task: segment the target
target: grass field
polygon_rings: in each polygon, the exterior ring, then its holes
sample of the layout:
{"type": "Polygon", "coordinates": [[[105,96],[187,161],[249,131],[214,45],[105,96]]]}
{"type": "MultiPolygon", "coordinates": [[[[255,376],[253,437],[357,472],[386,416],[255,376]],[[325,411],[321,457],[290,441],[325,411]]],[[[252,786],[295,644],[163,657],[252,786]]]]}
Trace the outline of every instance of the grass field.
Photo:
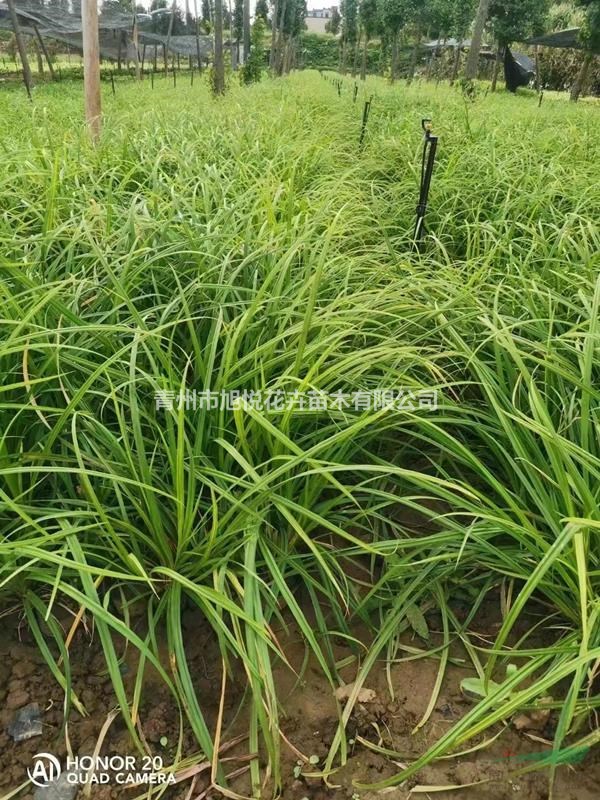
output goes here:
{"type": "MultiPolygon", "coordinates": [[[[424,725],[435,705],[453,649],[459,648],[473,675],[469,688],[478,701],[417,758],[398,767],[375,788],[401,784],[437,757],[484,744],[518,713],[551,710],[553,751],[597,744],[600,700],[600,513],[600,147],[597,100],[573,106],[560,97],[479,93],[473,103],[445,85],[393,86],[371,77],[352,103],[353,82],[346,79],[342,93],[317,73],[301,73],[212,99],[204,82],[119,83],[115,98],[106,89],[103,143],[93,152],[82,129],[81,85],[67,82],[36,88],[33,106],[16,86],[0,93],[0,294],[0,610],[24,609],[25,622],[65,695],[67,714],[85,705],[72,689],[69,645],[75,628],[92,620],[132,742],[143,747],[136,723],[148,670],[158,671],[206,757],[213,758],[214,738],[188,666],[182,617],[191,608],[212,627],[228,675],[245,676],[249,739],[251,790],[258,796],[266,763],[280,785],[280,700],[272,669],[286,657],[274,625],[295,625],[332,691],[341,683],[333,645],[342,638],[356,649],[356,679],[320,770],[331,771],[348,757],[347,724],[373,667],[406,651],[402,636],[412,632],[412,656],[437,659],[439,667],[424,725]],[[396,389],[437,393],[437,409],[399,407],[255,408],[243,392],[354,394],[396,389]],[[424,117],[430,117],[440,141],[427,221],[430,236],[421,255],[412,246],[424,117]],[[194,391],[243,395],[229,408],[157,407],[157,399],[194,391]],[[483,640],[469,633],[478,610],[489,597],[498,597],[502,623],[483,640]],[[133,687],[126,686],[120,667],[124,640],[140,657],[133,687]],[[363,152],[357,144],[364,98],[374,96],[363,152]],[[516,635],[533,606],[537,615],[533,630],[516,635]],[[466,617],[456,614],[457,600],[469,607],[466,617]],[[428,624],[440,629],[434,645],[428,624]],[[64,607],[76,612],[66,626],[64,607]]],[[[552,782],[557,759],[546,770],[552,782]]]]}

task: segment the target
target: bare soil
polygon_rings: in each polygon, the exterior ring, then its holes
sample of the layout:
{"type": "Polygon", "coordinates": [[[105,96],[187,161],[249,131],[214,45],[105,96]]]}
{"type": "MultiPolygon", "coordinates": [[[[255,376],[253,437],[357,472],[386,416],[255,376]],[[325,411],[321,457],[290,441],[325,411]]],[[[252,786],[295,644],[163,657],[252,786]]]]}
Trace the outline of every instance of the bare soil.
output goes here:
{"type": "MultiPolygon", "coordinates": [[[[428,706],[440,662],[428,657],[391,664],[377,663],[365,685],[374,695],[356,706],[348,726],[348,737],[352,742],[347,762],[328,777],[328,785],[317,776],[336,731],[338,716],[333,691],[312,659],[305,660],[305,647],[294,629],[275,632],[294,671],[282,663],[274,670],[281,706],[283,799],[288,800],[365,800],[428,797],[444,800],[498,800],[505,798],[544,800],[549,797],[547,775],[542,770],[518,777],[512,775],[525,755],[546,751],[543,740],[552,737],[555,720],[551,717],[517,731],[513,719],[495,730],[501,734],[491,745],[462,757],[437,760],[404,785],[380,792],[355,788],[355,783],[371,784],[391,776],[422,753],[464,715],[472,703],[460,691],[460,680],[473,672],[457,663],[449,664],[434,710],[425,725],[414,731],[428,706]],[[381,755],[364,745],[361,740],[397,753],[395,757],[381,755]],[[298,767],[299,757],[319,756],[319,765],[298,767]],[[433,787],[456,787],[443,792],[433,787]]],[[[34,800],[33,787],[28,783],[27,770],[36,752],[51,752],[63,762],[67,754],[92,755],[108,715],[117,706],[98,640],[81,626],[70,647],[74,688],[90,716],[71,710],[66,730],[63,724],[63,695],[25,626],[14,615],[0,620],[0,800],[22,785],[20,800],[34,800]],[[36,701],[42,710],[43,734],[16,744],[6,731],[17,710],[36,701]]],[[[221,661],[213,633],[192,613],[185,621],[189,664],[209,730],[215,731],[222,692],[221,661]]],[[[156,675],[147,670],[140,706],[139,728],[150,752],[163,756],[166,765],[172,763],[179,732],[179,714],[168,690],[156,675]]],[[[228,752],[227,772],[243,771],[228,784],[239,795],[249,795],[247,723],[243,709],[244,687],[241,680],[230,679],[224,689],[222,743],[241,738],[228,752]]],[[[580,764],[559,767],[555,796],[561,800],[598,800],[600,796],[600,756],[598,749],[589,752],[580,764]]],[[[183,754],[200,767],[162,794],[166,800],[218,799],[225,795],[210,786],[210,772],[189,729],[183,733],[183,754]]],[[[127,755],[136,753],[120,715],[114,717],[99,753],[127,755]]],[[[96,800],[121,800],[149,795],[134,787],[93,786],[88,795],[96,800]]],[[[482,636],[492,636],[499,621],[496,607],[488,607],[478,620],[482,636]]],[[[132,692],[138,665],[134,652],[125,654],[122,671],[128,692],[132,692]]],[[[334,651],[338,661],[356,653],[341,638],[334,651]]],[[[358,664],[356,658],[340,673],[347,683],[353,682],[358,664]]],[[[425,646],[416,636],[404,640],[413,646],[425,646]]],[[[83,787],[76,796],[80,800],[85,796],[83,787]]]]}

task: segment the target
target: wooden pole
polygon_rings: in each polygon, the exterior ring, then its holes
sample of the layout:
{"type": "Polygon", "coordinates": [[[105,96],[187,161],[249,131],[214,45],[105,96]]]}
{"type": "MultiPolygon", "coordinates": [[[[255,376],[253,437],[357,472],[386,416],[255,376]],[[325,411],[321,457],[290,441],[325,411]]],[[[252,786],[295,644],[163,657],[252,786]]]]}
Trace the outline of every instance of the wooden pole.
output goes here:
{"type": "Polygon", "coordinates": [[[97,0],[82,0],[81,12],[82,16],[85,109],[86,119],[93,143],[97,142],[101,133],[101,97],[100,74],[98,16],[97,0]]]}
{"type": "MultiPolygon", "coordinates": [[[[167,39],[165,47],[165,53],[169,50],[172,34],[174,22],[175,13],[176,9],[176,0],[173,0],[171,8],[168,31],[167,34],[167,39]]],[[[165,77],[168,77],[168,66],[166,54],[165,56],[165,77]]]]}
{"type": "Polygon", "coordinates": [[[223,50],[223,9],[222,0],[215,0],[214,19],[214,79],[213,90],[216,95],[224,94],[225,89],[224,61],[223,50]]]}
{"type": "Polygon", "coordinates": [[[198,0],[194,0],[195,31],[196,44],[196,48],[198,64],[198,69],[200,73],[202,69],[201,56],[201,50],[199,34],[198,14],[197,1],[198,0]]]}
{"type": "Polygon", "coordinates": [[[250,54],[251,44],[250,15],[250,0],[243,0],[243,60],[244,64],[247,62],[250,54]]]}
{"type": "Polygon", "coordinates": [[[140,81],[141,79],[140,61],[139,54],[139,40],[138,29],[137,14],[134,9],[133,18],[133,26],[132,33],[133,45],[135,53],[135,64],[136,80],[140,81]]]}
{"type": "Polygon", "coordinates": [[[37,25],[34,26],[35,33],[39,43],[39,45],[46,59],[52,80],[55,80],[56,78],[53,66],[47,49],[39,31],[37,25]]]}
{"type": "Polygon", "coordinates": [[[504,55],[504,48],[499,41],[497,48],[496,56],[495,58],[492,76],[491,89],[492,93],[496,91],[501,62],[504,55]]]}
{"type": "Polygon", "coordinates": [[[19,23],[17,14],[13,0],[7,0],[7,3],[17,46],[22,64],[23,77],[24,83],[29,97],[31,100],[31,90],[33,87],[33,82],[31,70],[19,23]]]}
{"type": "Polygon", "coordinates": [[[462,45],[462,38],[457,40],[455,48],[452,70],[450,80],[450,85],[453,86],[457,78],[460,66],[460,62],[462,45]]]}
{"type": "Polygon", "coordinates": [[[38,75],[43,81],[44,77],[44,65],[42,52],[39,46],[39,42],[34,38],[32,38],[33,47],[36,55],[38,68],[38,75]]]}
{"type": "Polygon", "coordinates": [[[229,24],[230,55],[231,65],[232,70],[237,71],[236,54],[236,48],[234,40],[233,29],[233,13],[231,4],[231,0],[228,0],[229,24]]]}
{"type": "MultiPolygon", "coordinates": [[[[276,54],[277,32],[277,21],[279,18],[279,0],[274,0],[273,5],[271,39],[269,59],[269,65],[271,72],[275,72],[276,66],[276,54]]],[[[238,42],[238,62],[239,60],[239,40],[238,42]]]]}

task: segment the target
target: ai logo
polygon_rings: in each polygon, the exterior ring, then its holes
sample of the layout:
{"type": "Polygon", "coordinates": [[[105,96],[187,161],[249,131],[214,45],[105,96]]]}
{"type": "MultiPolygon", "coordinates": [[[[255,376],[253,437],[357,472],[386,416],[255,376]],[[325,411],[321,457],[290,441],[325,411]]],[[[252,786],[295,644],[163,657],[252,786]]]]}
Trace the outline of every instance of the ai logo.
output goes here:
{"type": "Polygon", "coordinates": [[[61,767],[60,763],[56,757],[48,753],[40,753],[33,756],[34,761],[32,766],[27,771],[29,777],[32,783],[37,787],[44,788],[58,779],[61,773],[61,767]]]}

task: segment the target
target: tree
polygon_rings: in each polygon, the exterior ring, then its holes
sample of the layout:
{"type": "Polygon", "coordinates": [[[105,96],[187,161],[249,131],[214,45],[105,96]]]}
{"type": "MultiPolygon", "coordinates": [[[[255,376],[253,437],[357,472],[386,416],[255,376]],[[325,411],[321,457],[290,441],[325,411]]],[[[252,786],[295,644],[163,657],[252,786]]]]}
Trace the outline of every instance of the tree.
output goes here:
{"type": "Polygon", "coordinates": [[[269,68],[274,75],[276,72],[278,60],[278,44],[280,40],[280,33],[281,23],[285,9],[285,4],[286,0],[272,0],[273,6],[272,15],[271,36],[271,40],[269,62],[269,68]],[[283,3],[283,8],[281,7],[283,3]]]}
{"type": "Polygon", "coordinates": [[[305,27],[306,5],[306,0],[288,0],[286,6],[286,13],[283,20],[283,44],[280,51],[280,57],[279,74],[284,74],[289,72],[292,68],[295,62],[298,39],[305,27]]]}
{"type": "Polygon", "coordinates": [[[194,28],[194,22],[189,3],[191,0],[185,0],[185,9],[184,18],[185,30],[186,34],[193,34],[194,28]]]}
{"type": "Polygon", "coordinates": [[[468,80],[473,80],[477,77],[479,65],[479,58],[483,37],[484,30],[488,17],[491,0],[479,0],[479,4],[476,16],[471,39],[471,44],[465,68],[465,78],[468,80]]]}
{"type": "Polygon", "coordinates": [[[262,16],[256,16],[252,28],[252,46],[250,56],[240,71],[240,78],[243,83],[248,84],[260,81],[262,76],[263,62],[263,40],[266,27],[262,16]]]}
{"type": "Polygon", "coordinates": [[[333,9],[331,17],[328,21],[325,26],[325,31],[335,36],[337,36],[340,30],[341,24],[341,16],[336,5],[333,9]]]}
{"type": "Polygon", "coordinates": [[[213,28],[214,10],[212,0],[202,0],[201,7],[201,15],[202,27],[205,33],[210,33],[213,28]]]}
{"type": "Polygon", "coordinates": [[[423,35],[432,24],[435,6],[434,4],[435,0],[404,0],[405,4],[406,20],[413,28],[414,36],[414,46],[409,65],[408,76],[408,84],[413,80],[416,68],[423,35]]]}
{"type": "Polygon", "coordinates": [[[167,0],[152,0],[150,8],[151,12],[155,12],[164,11],[164,13],[152,13],[152,33],[163,35],[167,35],[169,24],[169,13],[167,13],[167,0]]]}
{"type": "Polygon", "coordinates": [[[377,0],[362,0],[359,10],[359,16],[364,38],[363,47],[363,54],[361,70],[361,81],[366,79],[367,51],[368,43],[376,32],[378,23],[378,13],[377,0]]]}
{"type": "Polygon", "coordinates": [[[213,77],[213,91],[216,96],[224,94],[225,88],[225,76],[223,46],[223,5],[222,0],[215,0],[214,7],[214,54],[213,77]]]}
{"type": "Polygon", "coordinates": [[[463,42],[466,37],[475,12],[474,5],[476,0],[463,0],[463,2],[454,4],[450,33],[456,40],[456,43],[453,66],[449,83],[453,84],[457,77],[459,72],[461,51],[463,42]]]}
{"type": "Polygon", "coordinates": [[[345,74],[347,66],[348,49],[356,46],[358,34],[358,28],[357,24],[358,12],[357,0],[341,0],[341,9],[342,23],[340,71],[345,74]]]}
{"type": "Polygon", "coordinates": [[[380,22],[380,35],[383,47],[385,38],[389,38],[391,46],[391,63],[390,80],[393,83],[397,76],[398,48],[398,40],[406,20],[406,9],[405,0],[380,0],[379,14],[380,22]]]}
{"type": "Polygon", "coordinates": [[[134,7],[132,0],[104,0],[100,12],[100,19],[103,16],[109,16],[111,12],[115,12],[133,13],[134,7]]]}
{"type": "Polygon", "coordinates": [[[436,35],[440,39],[446,38],[451,32],[457,7],[465,4],[463,0],[459,4],[453,0],[431,0],[430,17],[430,30],[431,34],[436,35]]]}
{"type": "Polygon", "coordinates": [[[600,53],[600,0],[575,0],[576,4],[584,9],[585,13],[585,20],[581,32],[581,39],[585,45],[586,53],[579,73],[571,89],[570,99],[574,102],[577,102],[585,86],[590,68],[594,55],[600,53]]]}
{"type": "Polygon", "coordinates": [[[232,26],[232,34],[235,40],[237,60],[239,63],[240,57],[240,45],[243,35],[243,0],[235,0],[234,2],[232,26]]]}
{"type": "Polygon", "coordinates": [[[497,50],[491,89],[495,91],[501,61],[505,50],[513,41],[525,39],[543,32],[549,8],[548,0],[491,0],[488,18],[497,43],[497,50]]]}
{"type": "MultiPolygon", "coordinates": [[[[255,8],[255,21],[261,19],[264,25],[263,34],[264,36],[264,30],[270,26],[269,15],[269,11],[268,4],[267,0],[257,0],[255,8]]],[[[251,36],[252,40],[254,40],[254,29],[251,36]]],[[[254,44],[254,41],[251,42],[254,44]]]]}
{"type": "Polygon", "coordinates": [[[243,0],[243,30],[244,62],[246,62],[250,55],[251,47],[250,15],[250,0],[243,0]]]}
{"type": "Polygon", "coordinates": [[[275,4],[273,13],[270,66],[274,74],[281,75],[290,71],[295,62],[298,39],[305,26],[304,20],[306,15],[306,0],[279,0],[275,4]]]}

